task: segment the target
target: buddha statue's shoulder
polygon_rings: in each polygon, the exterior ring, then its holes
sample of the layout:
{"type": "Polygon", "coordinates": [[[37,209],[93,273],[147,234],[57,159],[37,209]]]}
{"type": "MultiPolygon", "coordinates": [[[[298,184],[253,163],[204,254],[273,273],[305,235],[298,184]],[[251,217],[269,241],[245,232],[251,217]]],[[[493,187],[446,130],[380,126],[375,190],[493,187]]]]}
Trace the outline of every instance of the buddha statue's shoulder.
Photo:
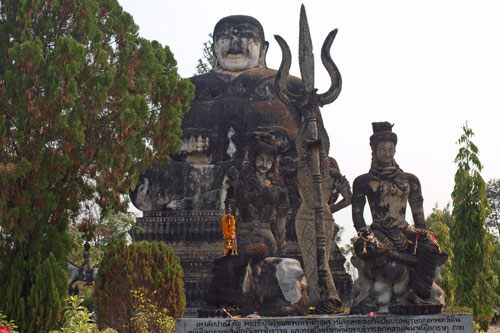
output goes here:
{"type": "Polygon", "coordinates": [[[210,71],[210,72],[189,78],[195,87],[195,100],[202,100],[215,98],[224,94],[224,93],[228,88],[230,84],[234,79],[235,75],[228,72],[210,71]]]}
{"type": "MultiPolygon", "coordinates": [[[[277,72],[276,70],[265,67],[256,67],[245,71],[238,75],[238,80],[239,80],[251,83],[255,86],[256,85],[271,85],[274,91],[275,79],[277,72]]],[[[292,93],[299,93],[300,89],[303,87],[302,82],[299,78],[291,75],[287,77],[287,83],[288,87],[292,93]]]]}

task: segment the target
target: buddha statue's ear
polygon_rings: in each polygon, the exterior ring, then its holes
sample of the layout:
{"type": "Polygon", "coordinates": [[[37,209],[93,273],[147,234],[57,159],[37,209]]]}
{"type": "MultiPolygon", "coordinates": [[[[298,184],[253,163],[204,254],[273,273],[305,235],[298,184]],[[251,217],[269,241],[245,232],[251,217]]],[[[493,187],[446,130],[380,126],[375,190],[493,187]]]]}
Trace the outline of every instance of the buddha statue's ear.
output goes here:
{"type": "Polygon", "coordinates": [[[269,42],[265,41],[261,49],[259,61],[259,65],[265,67],[267,67],[266,62],[266,57],[269,45],[269,42]]]}

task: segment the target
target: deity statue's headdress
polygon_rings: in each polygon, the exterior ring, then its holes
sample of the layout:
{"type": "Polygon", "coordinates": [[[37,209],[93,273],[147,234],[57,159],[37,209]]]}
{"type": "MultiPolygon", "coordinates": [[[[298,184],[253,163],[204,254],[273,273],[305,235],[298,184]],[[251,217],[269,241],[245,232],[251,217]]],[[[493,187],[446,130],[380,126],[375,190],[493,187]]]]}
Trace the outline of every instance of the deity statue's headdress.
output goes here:
{"type": "Polygon", "coordinates": [[[373,130],[373,134],[370,138],[370,145],[374,152],[377,148],[378,143],[383,142],[392,142],[395,146],[397,143],[397,136],[392,130],[393,125],[388,122],[373,122],[372,124],[373,130]]]}
{"type": "Polygon", "coordinates": [[[250,137],[248,150],[249,150],[251,159],[255,159],[259,154],[266,153],[276,158],[278,151],[276,143],[274,137],[270,134],[266,132],[253,132],[250,137]]]}

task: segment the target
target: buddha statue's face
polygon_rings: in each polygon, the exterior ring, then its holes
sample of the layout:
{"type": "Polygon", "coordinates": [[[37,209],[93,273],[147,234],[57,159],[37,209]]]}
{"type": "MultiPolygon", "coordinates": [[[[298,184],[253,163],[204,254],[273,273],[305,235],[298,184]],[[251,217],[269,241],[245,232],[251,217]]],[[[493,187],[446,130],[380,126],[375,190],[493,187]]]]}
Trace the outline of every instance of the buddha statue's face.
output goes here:
{"type": "Polygon", "coordinates": [[[270,155],[266,153],[261,153],[256,157],[255,164],[257,172],[261,174],[265,174],[270,171],[273,165],[273,157],[270,155]]]}
{"type": "Polygon", "coordinates": [[[393,142],[380,142],[377,146],[376,153],[375,151],[378,164],[380,166],[384,167],[393,166],[394,162],[395,148],[395,146],[393,142]]]}
{"type": "Polygon", "coordinates": [[[232,71],[240,71],[259,66],[261,48],[261,44],[265,42],[260,40],[259,29],[254,25],[247,23],[226,23],[219,27],[215,33],[214,40],[214,52],[220,67],[225,70],[232,71]]]}

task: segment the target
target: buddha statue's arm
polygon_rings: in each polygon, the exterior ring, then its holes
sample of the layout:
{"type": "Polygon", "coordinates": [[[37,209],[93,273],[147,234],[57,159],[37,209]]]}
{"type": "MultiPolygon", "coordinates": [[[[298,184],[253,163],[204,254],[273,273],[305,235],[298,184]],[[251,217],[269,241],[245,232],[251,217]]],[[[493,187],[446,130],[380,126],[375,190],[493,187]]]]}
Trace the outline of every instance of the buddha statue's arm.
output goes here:
{"type": "Polygon", "coordinates": [[[276,221],[276,238],[278,255],[283,256],[285,253],[285,249],[286,245],[285,240],[285,230],[288,211],[288,196],[286,191],[284,188],[280,188],[279,203],[277,208],[276,221]]]}
{"type": "Polygon", "coordinates": [[[426,229],[426,225],[423,208],[423,199],[421,191],[421,186],[419,181],[417,177],[411,174],[409,174],[410,191],[408,200],[412,211],[412,214],[415,225],[417,228],[426,229]]]}
{"type": "Polygon", "coordinates": [[[359,232],[358,233],[366,231],[366,223],[363,215],[366,202],[366,194],[363,188],[363,179],[361,175],[360,177],[356,178],[353,184],[353,192],[351,201],[352,207],[352,217],[355,229],[359,232]]]}

